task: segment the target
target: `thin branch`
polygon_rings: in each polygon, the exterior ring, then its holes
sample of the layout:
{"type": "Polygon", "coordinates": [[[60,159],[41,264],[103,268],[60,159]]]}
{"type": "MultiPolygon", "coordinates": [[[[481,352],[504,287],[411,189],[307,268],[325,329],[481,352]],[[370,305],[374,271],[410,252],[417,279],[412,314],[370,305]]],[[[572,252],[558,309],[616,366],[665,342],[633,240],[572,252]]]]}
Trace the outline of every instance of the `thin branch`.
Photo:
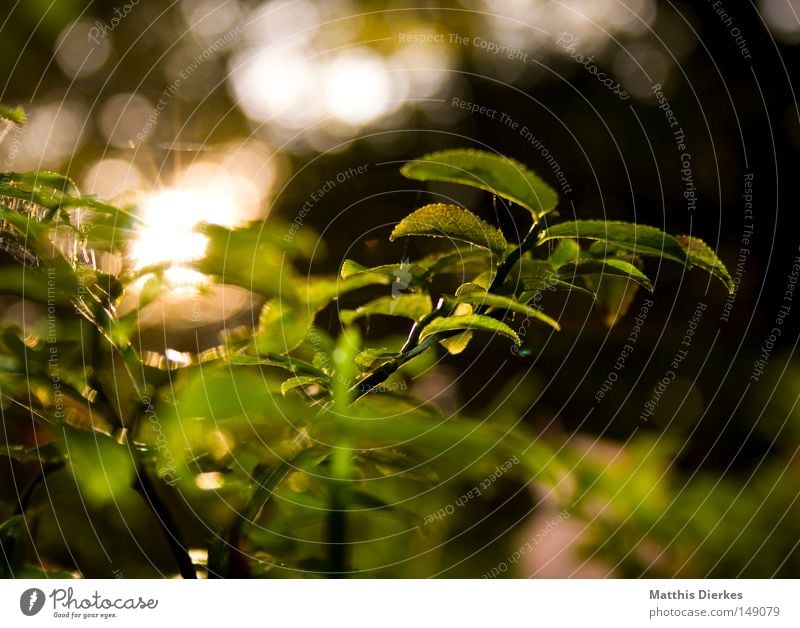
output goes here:
{"type": "Polygon", "coordinates": [[[134,488],[141,495],[152,511],[163,533],[178,566],[181,576],[185,579],[197,579],[197,574],[186,545],[174,521],[165,504],[159,496],[143,465],[137,467],[134,488]]]}
{"type": "Polygon", "coordinates": [[[445,315],[445,311],[449,309],[444,299],[439,299],[438,303],[435,309],[430,312],[420,320],[414,323],[407,339],[399,353],[403,354],[413,349],[418,343],[420,334],[425,327],[436,318],[445,315]]]}
{"type": "Polygon", "coordinates": [[[344,578],[348,572],[347,565],[347,513],[341,496],[335,490],[327,515],[327,522],[328,578],[344,578]]]}
{"type": "Polygon", "coordinates": [[[494,278],[487,291],[493,293],[502,286],[511,270],[522,257],[524,253],[533,248],[537,242],[541,231],[541,223],[535,222],[518,247],[511,252],[500,265],[494,278]]]}

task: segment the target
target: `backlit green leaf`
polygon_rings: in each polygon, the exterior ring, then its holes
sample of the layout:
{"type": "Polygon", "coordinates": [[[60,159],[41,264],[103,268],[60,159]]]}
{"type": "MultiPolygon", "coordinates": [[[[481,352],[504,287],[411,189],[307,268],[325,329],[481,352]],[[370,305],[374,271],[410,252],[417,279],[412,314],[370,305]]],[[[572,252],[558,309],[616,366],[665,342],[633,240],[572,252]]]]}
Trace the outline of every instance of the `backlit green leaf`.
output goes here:
{"type": "Polygon", "coordinates": [[[263,354],[273,352],[281,354],[290,352],[302,343],[311,328],[312,322],[312,316],[307,307],[303,305],[293,305],[285,303],[278,299],[272,299],[263,306],[254,338],[258,351],[263,354]]]}
{"type": "Polygon", "coordinates": [[[0,119],[8,120],[16,124],[21,125],[25,124],[26,120],[26,116],[24,110],[20,107],[10,108],[1,104],[0,105],[0,119]]]}
{"type": "Polygon", "coordinates": [[[478,307],[482,306],[503,309],[523,314],[527,316],[535,318],[543,322],[557,330],[561,330],[558,322],[545,314],[541,311],[507,297],[493,294],[483,291],[471,291],[455,295],[455,300],[460,303],[465,303],[478,307]]]}
{"type": "Polygon", "coordinates": [[[397,283],[400,290],[404,290],[427,285],[428,269],[415,263],[411,263],[407,261],[396,264],[389,264],[368,268],[350,259],[345,259],[340,272],[342,279],[348,279],[355,276],[370,273],[385,275],[392,283],[397,283]]]}
{"type": "Polygon", "coordinates": [[[445,317],[436,319],[427,325],[422,331],[420,335],[420,341],[431,335],[444,332],[459,330],[470,331],[485,331],[497,334],[500,334],[512,339],[517,345],[521,344],[519,337],[508,325],[488,316],[473,314],[468,315],[445,317]]]}
{"type": "Polygon", "coordinates": [[[418,261],[415,263],[428,269],[430,277],[440,274],[449,273],[464,275],[482,273],[491,263],[491,254],[482,248],[470,247],[460,247],[451,252],[436,254],[418,261]]]}
{"type": "MultiPolygon", "coordinates": [[[[603,315],[605,324],[610,327],[626,314],[632,304],[642,282],[627,273],[631,267],[638,271],[637,265],[642,266],[642,260],[637,256],[623,251],[619,251],[616,258],[603,259],[602,273],[583,275],[584,282],[596,295],[595,305],[603,315]],[[618,274],[609,271],[611,263],[622,263],[617,266],[625,271],[618,274]]],[[[589,264],[597,263],[593,261],[589,264]]]]}
{"type": "Polygon", "coordinates": [[[132,454],[126,446],[119,444],[110,437],[95,431],[90,432],[63,425],[62,449],[69,462],[69,467],[76,479],[83,495],[89,502],[97,506],[107,502],[124,500],[130,493],[134,472],[132,454]]]}
{"type": "Polygon", "coordinates": [[[559,240],[548,260],[554,268],[558,268],[563,265],[572,262],[580,257],[581,251],[579,244],[576,240],[569,238],[564,238],[559,240]]]}
{"type": "Polygon", "coordinates": [[[559,270],[559,275],[564,278],[570,280],[575,277],[591,274],[617,276],[631,279],[640,285],[651,291],[653,290],[652,284],[647,276],[633,264],[625,260],[612,258],[602,260],[578,260],[574,262],[563,265],[559,270]]]}
{"type": "Polygon", "coordinates": [[[343,294],[372,285],[389,285],[391,281],[390,277],[382,273],[364,272],[349,276],[345,280],[334,277],[312,277],[301,281],[297,289],[304,301],[313,312],[319,311],[343,294]]]}
{"type": "Polygon", "coordinates": [[[327,381],[317,377],[309,376],[297,376],[299,377],[294,377],[287,380],[282,383],[280,388],[281,392],[285,397],[289,392],[298,388],[305,388],[312,385],[323,386],[327,386],[327,381]]]}
{"type": "Polygon", "coordinates": [[[541,241],[564,238],[598,240],[607,241],[613,246],[636,254],[645,256],[662,257],[683,263],[688,262],[688,256],[679,242],[676,238],[654,227],[619,221],[581,220],[560,223],[548,228],[543,235],[541,241]]]}
{"type": "Polygon", "coordinates": [[[402,294],[395,296],[384,296],[369,302],[354,310],[340,310],[339,315],[343,323],[349,324],[356,320],[365,316],[376,315],[398,316],[418,320],[430,312],[432,308],[430,298],[424,295],[414,294],[402,294]]]}
{"type": "Polygon", "coordinates": [[[502,291],[508,293],[514,293],[522,291],[542,291],[553,289],[559,278],[549,261],[525,259],[521,259],[512,269],[502,287],[502,291]]]}
{"type": "Polygon", "coordinates": [[[683,235],[678,235],[676,238],[686,252],[692,265],[700,267],[721,280],[725,285],[729,292],[733,292],[735,286],[733,280],[725,266],[713,250],[702,240],[693,236],[683,235]]]}
{"type": "Polygon", "coordinates": [[[556,207],[558,200],[557,193],[538,176],[521,163],[510,158],[478,150],[464,149],[455,149],[430,154],[408,163],[401,169],[401,173],[408,178],[425,181],[433,180],[464,184],[491,192],[527,208],[536,219],[551,211],[556,207]]]}
{"type": "Polygon", "coordinates": [[[418,235],[445,238],[467,242],[489,250],[499,256],[505,252],[509,246],[501,232],[496,228],[482,220],[469,211],[456,206],[440,203],[436,203],[420,208],[402,220],[395,228],[390,236],[391,240],[404,236],[418,235]]]}
{"type": "Polygon", "coordinates": [[[451,355],[456,355],[464,351],[473,337],[473,331],[466,331],[455,336],[441,340],[440,343],[451,355]]]}
{"type": "Polygon", "coordinates": [[[296,273],[291,263],[287,252],[274,246],[274,243],[262,238],[256,229],[230,229],[215,225],[204,225],[204,232],[208,239],[208,245],[204,257],[194,264],[199,271],[216,277],[220,283],[236,285],[266,296],[278,295],[284,298],[292,299],[296,297],[297,284],[296,273]]]}

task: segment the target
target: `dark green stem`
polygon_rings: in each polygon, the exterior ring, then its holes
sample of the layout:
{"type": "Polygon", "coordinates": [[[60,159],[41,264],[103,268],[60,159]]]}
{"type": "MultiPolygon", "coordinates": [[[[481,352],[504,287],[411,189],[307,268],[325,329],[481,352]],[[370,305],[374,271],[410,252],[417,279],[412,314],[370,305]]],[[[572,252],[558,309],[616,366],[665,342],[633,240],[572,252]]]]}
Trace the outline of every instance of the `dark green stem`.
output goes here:
{"type": "Polygon", "coordinates": [[[444,299],[440,299],[435,309],[430,312],[420,320],[415,322],[410,331],[408,338],[399,352],[401,355],[411,350],[417,346],[421,332],[427,325],[435,319],[444,315],[449,309],[444,299]]]}
{"type": "Polygon", "coordinates": [[[328,563],[328,578],[343,578],[347,573],[347,547],[346,543],[347,535],[347,519],[344,502],[338,490],[334,487],[329,511],[327,515],[328,563]]]}
{"type": "Polygon", "coordinates": [[[186,545],[173,519],[166,506],[159,496],[143,465],[140,464],[137,469],[134,487],[151,509],[167,542],[179,569],[181,576],[185,579],[196,579],[197,575],[186,545]]]}
{"type": "Polygon", "coordinates": [[[25,487],[20,495],[15,514],[20,515],[24,514],[27,509],[34,492],[38,486],[44,482],[49,474],[62,468],[64,464],[63,460],[42,465],[40,473],[33,477],[25,487]]]}
{"type": "Polygon", "coordinates": [[[541,223],[535,222],[528,233],[523,239],[519,246],[510,253],[500,265],[490,286],[487,291],[491,293],[496,292],[502,285],[517,262],[522,258],[523,254],[533,248],[537,242],[541,231],[541,223]]]}

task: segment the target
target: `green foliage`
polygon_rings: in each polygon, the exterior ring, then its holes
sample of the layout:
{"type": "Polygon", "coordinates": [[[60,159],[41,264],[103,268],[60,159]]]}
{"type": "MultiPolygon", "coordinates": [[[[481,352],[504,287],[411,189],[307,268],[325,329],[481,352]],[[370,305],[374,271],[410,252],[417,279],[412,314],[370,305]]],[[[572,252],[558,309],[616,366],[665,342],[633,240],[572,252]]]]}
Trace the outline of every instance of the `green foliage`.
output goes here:
{"type": "MultiPolygon", "coordinates": [[[[539,308],[537,297],[546,290],[588,291],[574,283],[581,276],[611,323],[624,313],[639,287],[653,289],[638,256],[654,256],[701,268],[731,284],[729,275],[713,251],[696,238],[673,237],[649,226],[593,220],[545,224],[557,201],[554,191],[519,162],[479,151],[454,150],[429,155],[406,165],[401,172],[412,179],[456,182],[487,190],[527,209],[532,228],[520,246],[510,245],[501,231],[464,208],[437,203],[413,211],[396,226],[390,237],[431,236],[465,243],[413,260],[370,268],[346,259],[338,276],[308,276],[295,265],[313,254],[318,239],[307,231],[286,239],[287,225],[273,220],[237,229],[206,225],[207,253],[192,265],[213,284],[237,286],[253,292],[258,320],[221,336],[218,346],[184,359],[155,359],[136,343],[137,315],[145,303],[156,302],[169,288],[162,268],[107,273],[98,269],[96,254],[124,254],[136,224],[135,212],[82,196],[71,181],[52,173],[0,174],[0,238],[12,261],[0,267],[0,293],[52,307],[52,318],[25,333],[5,322],[0,341],[0,391],[5,422],[16,425],[0,454],[28,471],[32,485],[24,501],[0,523],[0,543],[14,573],[32,569],[33,552],[21,542],[20,516],[44,517],[35,506],[42,484],[70,480],[92,513],[107,512],[109,503],[150,514],[140,524],[159,533],[172,554],[171,572],[191,576],[201,565],[192,565],[187,546],[208,549],[211,576],[268,576],[368,574],[430,576],[460,539],[456,517],[430,525],[420,523],[513,457],[517,461],[506,479],[522,485],[532,481],[565,498],[570,460],[519,422],[521,409],[500,396],[491,419],[449,416],[400,392],[433,365],[439,346],[456,355],[483,332],[522,344],[511,317],[533,318],[558,331],[560,322],[539,308]],[[407,334],[375,340],[362,322],[377,315],[411,320],[407,334]],[[319,315],[346,294],[353,300],[363,292],[362,305],[338,311],[343,330],[332,338],[319,315]],[[202,526],[173,521],[165,500],[185,501],[202,526]],[[124,298],[138,294],[139,307],[122,316],[117,309],[124,298]],[[30,431],[52,447],[26,447],[30,431]]],[[[45,551],[60,556],[56,542],[39,539],[45,551]]],[[[18,113],[1,110],[3,118],[22,120],[18,113]]]]}
{"type": "MultiPolygon", "coordinates": [[[[583,220],[556,224],[546,230],[542,240],[571,238],[596,240],[590,249],[590,254],[597,259],[608,262],[608,256],[613,254],[614,249],[622,249],[635,255],[667,259],[685,264],[690,267],[699,267],[720,279],[729,291],[733,290],[733,283],[730,274],[711,248],[699,238],[687,236],[672,236],[656,228],[644,225],[615,221],[583,220]]],[[[650,281],[643,283],[644,277],[627,266],[631,278],[647,287],[650,281]]]]}
{"type": "Polygon", "coordinates": [[[0,104],[0,119],[6,120],[19,125],[25,124],[26,120],[26,116],[23,109],[20,107],[13,108],[13,109],[0,104]]]}
{"type": "Polygon", "coordinates": [[[795,460],[780,460],[766,464],[744,477],[734,473],[722,475],[709,472],[694,472],[688,481],[681,480],[674,469],[674,460],[679,447],[668,439],[656,439],[639,436],[623,452],[570,446],[564,455],[576,464],[577,496],[574,513],[594,522],[583,541],[582,552],[593,559],[604,561],[619,577],[744,578],[792,577],[800,565],[800,555],[796,550],[796,520],[800,513],[793,474],[798,468],[795,460]],[[752,494],[763,496],[763,500],[753,501],[752,494]],[[753,560],[754,555],[761,555],[761,560],[753,560]]]}

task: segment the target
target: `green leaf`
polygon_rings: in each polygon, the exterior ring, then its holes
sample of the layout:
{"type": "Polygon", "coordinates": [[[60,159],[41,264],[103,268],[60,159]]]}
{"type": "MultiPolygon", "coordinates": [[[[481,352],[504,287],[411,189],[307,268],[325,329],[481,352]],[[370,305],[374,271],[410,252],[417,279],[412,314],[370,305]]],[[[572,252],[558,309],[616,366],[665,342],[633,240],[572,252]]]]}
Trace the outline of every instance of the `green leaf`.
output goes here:
{"type": "Polygon", "coordinates": [[[69,196],[78,196],[79,194],[76,184],[69,178],[61,174],[49,171],[35,171],[22,173],[10,172],[3,173],[0,177],[0,183],[12,185],[17,188],[34,192],[52,192],[56,191],[69,196]]]}
{"type": "Polygon", "coordinates": [[[389,264],[368,268],[350,259],[345,259],[340,272],[342,279],[348,279],[355,276],[371,273],[385,275],[392,283],[396,283],[402,291],[408,288],[426,286],[429,270],[423,266],[405,261],[399,264],[389,264]]]}
{"type": "Polygon", "coordinates": [[[0,456],[5,456],[22,463],[28,463],[35,462],[41,465],[48,464],[62,460],[60,453],[52,444],[45,444],[38,447],[29,448],[21,445],[10,445],[0,446],[0,456]]]}
{"type": "Polygon", "coordinates": [[[678,235],[676,238],[687,254],[692,265],[699,267],[705,270],[722,281],[731,294],[735,287],[733,280],[725,266],[712,249],[702,240],[693,236],[683,235],[678,235]]]}
{"type": "Polygon", "coordinates": [[[199,271],[217,277],[220,283],[236,285],[266,296],[278,296],[289,299],[296,299],[298,285],[296,273],[290,261],[287,252],[275,246],[273,239],[263,238],[257,229],[230,229],[216,225],[203,225],[203,233],[209,238],[205,256],[194,264],[199,271]]]}
{"type": "Polygon", "coordinates": [[[329,443],[344,423],[355,437],[353,446],[359,449],[379,448],[384,451],[401,445],[407,455],[429,461],[433,471],[438,466],[445,466],[464,474],[465,461],[476,461],[476,465],[470,472],[477,478],[483,478],[494,471],[498,461],[517,455],[521,465],[512,467],[511,472],[525,474],[527,479],[553,486],[563,482],[569,471],[559,460],[558,456],[541,440],[521,429],[509,431],[507,427],[499,427],[491,421],[476,421],[461,417],[456,420],[442,420],[427,414],[420,414],[418,404],[404,410],[402,403],[393,398],[389,407],[380,404],[386,400],[378,396],[363,396],[355,405],[354,411],[360,414],[319,421],[310,429],[311,438],[329,443]]]}
{"type": "Polygon", "coordinates": [[[114,439],[103,434],[63,426],[63,436],[60,444],[69,461],[69,466],[84,496],[90,503],[99,506],[111,501],[122,501],[132,492],[131,485],[134,474],[132,455],[126,446],[118,444],[114,439]]]}
{"type": "Polygon", "coordinates": [[[570,238],[563,238],[558,241],[556,246],[548,260],[551,265],[556,269],[563,265],[570,263],[581,257],[581,251],[579,243],[575,240],[570,238]]]}
{"type": "Polygon", "coordinates": [[[456,355],[462,353],[467,347],[473,336],[473,331],[466,331],[455,336],[441,340],[440,343],[451,355],[456,355]]]}
{"type": "Polygon", "coordinates": [[[305,374],[324,379],[325,373],[307,362],[294,357],[284,356],[277,353],[268,353],[257,356],[239,352],[227,352],[224,347],[209,350],[207,359],[205,354],[200,354],[200,362],[210,361],[215,362],[219,359],[232,366],[270,366],[277,367],[296,374],[305,374]]]}
{"type": "Polygon", "coordinates": [[[549,261],[527,259],[523,258],[515,265],[502,287],[503,292],[512,293],[522,291],[541,291],[548,290],[558,282],[559,278],[549,261]]]}
{"type": "Polygon", "coordinates": [[[275,352],[269,352],[259,355],[252,355],[241,352],[229,352],[224,347],[213,348],[199,355],[199,361],[202,363],[206,362],[215,363],[221,360],[232,366],[269,366],[283,369],[298,376],[303,374],[322,379],[327,376],[324,372],[306,361],[293,357],[282,355],[275,352]]]}
{"type": "Polygon", "coordinates": [[[282,395],[286,396],[289,392],[298,388],[304,388],[308,386],[315,385],[326,387],[328,383],[327,380],[317,377],[309,376],[297,376],[299,377],[294,377],[287,380],[282,383],[280,389],[282,395]]]}
{"type": "Polygon", "coordinates": [[[442,332],[446,332],[459,330],[470,331],[485,331],[506,336],[514,341],[518,345],[522,344],[519,337],[509,326],[489,316],[474,314],[446,317],[436,319],[427,325],[422,331],[420,335],[420,340],[424,340],[428,336],[442,332]]]}
{"type": "Polygon", "coordinates": [[[551,211],[556,207],[558,200],[557,193],[538,176],[521,163],[510,158],[478,150],[462,149],[454,149],[430,154],[408,163],[401,169],[401,173],[408,178],[425,181],[435,180],[463,184],[489,191],[528,209],[537,221],[545,214],[551,211]]]}
{"type": "MultiPolygon", "coordinates": [[[[8,197],[4,198],[3,189],[0,187],[0,208],[0,226],[1,232],[16,235],[18,239],[32,248],[36,248],[42,240],[46,238],[47,231],[46,227],[24,212],[20,212],[5,205],[13,205],[7,202],[8,197]]],[[[11,197],[12,201],[15,199],[11,197]]]]}
{"type": "Polygon", "coordinates": [[[649,290],[653,290],[652,284],[647,276],[633,264],[627,261],[620,259],[609,258],[604,260],[579,260],[563,265],[559,270],[559,275],[563,278],[568,279],[591,274],[616,276],[630,279],[649,290]]]}
{"type": "Polygon", "coordinates": [[[317,232],[305,225],[301,230],[292,230],[296,225],[271,217],[267,222],[257,222],[246,228],[252,232],[256,232],[261,243],[283,251],[292,258],[313,259],[318,259],[324,256],[326,252],[325,244],[317,232]]]}
{"type": "Polygon", "coordinates": [[[92,196],[81,195],[72,180],[60,174],[46,171],[37,171],[25,173],[18,173],[10,172],[0,173],[0,197],[15,199],[23,204],[36,206],[49,210],[47,217],[51,219],[59,215],[65,225],[69,222],[70,216],[63,212],[59,214],[58,210],[65,210],[71,208],[90,209],[100,213],[114,215],[123,210],[99,200],[92,196]]]}
{"type": "Polygon", "coordinates": [[[18,125],[22,125],[26,123],[26,115],[24,111],[21,107],[10,108],[1,104],[0,105],[0,119],[8,120],[18,125]]]}
{"type": "Polygon", "coordinates": [[[640,255],[666,258],[685,264],[689,259],[684,249],[676,238],[654,227],[619,221],[581,220],[560,223],[548,228],[543,235],[540,241],[564,238],[574,238],[606,241],[615,247],[640,255]]]}
{"type": "Polygon", "coordinates": [[[312,315],[304,305],[294,305],[288,304],[278,299],[272,299],[263,306],[259,319],[259,323],[254,338],[258,350],[260,354],[271,353],[283,354],[290,352],[301,344],[306,337],[311,327],[313,320],[312,315]]]}
{"type": "Polygon", "coordinates": [[[402,294],[395,296],[384,296],[369,302],[354,310],[343,310],[339,311],[340,320],[345,324],[350,324],[354,321],[365,316],[378,315],[396,316],[419,320],[431,311],[432,305],[428,296],[416,294],[402,294]]]}
{"type": "Polygon", "coordinates": [[[483,249],[471,247],[458,247],[453,252],[435,254],[417,261],[417,264],[427,269],[430,277],[440,274],[451,273],[464,275],[482,273],[492,263],[491,254],[483,249]]]}
{"type": "Polygon", "coordinates": [[[370,272],[364,272],[352,275],[345,279],[318,277],[313,277],[302,281],[303,286],[297,289],[310,309],[314,312],[318,312],[342,295],[371,285],[387,285],[391,283],[390,277],[386,274],[370,272]]]}
{"type": "MultiPolygon", "coordinates": [[[[637,265],[643,265],[640,257],[621,251],[615,254],[619,257],[606,259],[603,274],[584,274],[584,282],[596,295],[595,305],[603,314],[605,324],[610,327],[626,314],[633,302],[641,283],[630,275],[622,274],[618,276],[608,270],[608,263],[615,262],[622,262],[622,268],[627,270],[631,267],[638,271],[637,265]]],[[[593,260],[590,264],[598,263],[593,260]]]]}
{"type": "Polygon", "coordinates": [[[383,363],[397,357],[397,352],[389,351],[384,348],[367,348],[359,353],[355,358],[355,362],[362,371],[370,370],[383,363]]]}
{"type": "Polygon", "coordinates": [[[541,311],[507,297],[489,293],[484,290],[473,290],[471,291],[456,295],[455,300],[460,303],[464,303],[478,307],[483,306],[503,309],[520,313],[539,320],[559,331],[560,329],[559,323],[541,311]]]}
{"type": "Polygon", "coordinates": [[[390,237],[390,241],[403,236],[419,235],[445,238],[467,242],[489,250],[499,256],[503,255],[509,246],[502,233],[497,229],[479,218],[469,211],[456,206],[441,203],[437,203],[422,207],[403,219],[395,228],[390,237]]]}
{"type": "Polygon", "coordinates": [[[351,259],[345,259],[342,265],[340,272],[341,278],[346,279],[352,276],[369,272],[369,269],[361,264],[351,259]]]}
{"type": "MultiPolygon", "coordinates": [[[[575,292],[586,295],[592,298],[593,300],[596,299],[596,294],[587,288],[563,281],[559,280],[553,284],[553,289],[556,290],[566,291],[575,293],[575,292]]],[[[523,303],[528,303],[538,295],[542,295],[542,290],[532,290],[528,291],[524,291],[516,298],[523,303]]]]}

